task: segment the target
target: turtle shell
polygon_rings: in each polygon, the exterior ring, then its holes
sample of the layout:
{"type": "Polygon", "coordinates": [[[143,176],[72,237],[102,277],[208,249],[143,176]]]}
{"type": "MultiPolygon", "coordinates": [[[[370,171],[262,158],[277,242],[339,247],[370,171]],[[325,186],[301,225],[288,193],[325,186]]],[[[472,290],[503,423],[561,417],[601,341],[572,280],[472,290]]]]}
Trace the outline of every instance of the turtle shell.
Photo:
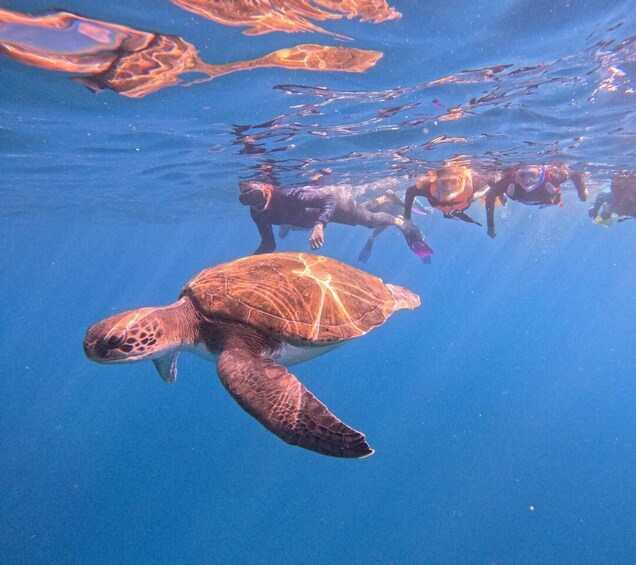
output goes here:
{"type": "Polygon", "coordinates": [[[273,253],[247,257],[204,270],[187,283],[180,295],[189,297],[204,316],[211,318],[222,318],[243,321],[271,334],[284,337],[287,341],[305,343],[320,343],[345,340],[360,336],[383,323],[395,310],[417,307],[420,303],[417,295],[401,287],[384,283],[381,279],[338,261],[322,256],[299,253],[273,253]]]}

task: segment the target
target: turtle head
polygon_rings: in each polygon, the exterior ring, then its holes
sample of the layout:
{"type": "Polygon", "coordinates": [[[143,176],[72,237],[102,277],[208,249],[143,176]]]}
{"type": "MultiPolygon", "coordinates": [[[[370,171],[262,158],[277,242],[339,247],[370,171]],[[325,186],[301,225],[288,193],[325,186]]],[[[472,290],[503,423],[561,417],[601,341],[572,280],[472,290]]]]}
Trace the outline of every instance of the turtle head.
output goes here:
{"type": "Polygon", "coordinates": [[[125,312],[105,319],[90,327],[87,332],[83,345],[86,356],[90,359],[99,363],[119,363],[137,361],[161,357],[169,351],[177,348],[181,345],[181,341],[175,338],[173,328],[166,317],[166,308],[142,308],[125,312]]]}

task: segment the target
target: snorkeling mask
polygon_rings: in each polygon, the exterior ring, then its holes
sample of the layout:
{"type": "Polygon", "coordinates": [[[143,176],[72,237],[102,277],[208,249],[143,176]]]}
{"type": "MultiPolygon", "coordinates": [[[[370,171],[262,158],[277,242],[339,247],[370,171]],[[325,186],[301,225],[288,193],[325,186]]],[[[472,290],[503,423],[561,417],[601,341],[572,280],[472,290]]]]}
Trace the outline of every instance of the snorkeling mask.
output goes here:
{"type": "Polygon", "coordinates": [[[264,210],[269,202],[271,194],[271,186],[266,184],[242,181],[239,183],[240,191],[239,200],[241,204],[250,206],[259,211],[264,210]]]}
{"type": "Polygon", "coordinates": [[[531,165],[529,166],[522,166],[517,169],[514,174],[514,183],[519,186],[526,192],[530,192],[538,188],[545,183],[546,175],[546,166],[531,165]]]}
{"type": "Polygon", "coordinates": [[[435,192],[434,196],[439,200],[443,202],[450,202],[456,199],[463,194],[466,188],[466,184],[470,177],[468,171],[463,168],[455,168],[448,170],[441,170],[438,174],[435,184],[435,192]]]}

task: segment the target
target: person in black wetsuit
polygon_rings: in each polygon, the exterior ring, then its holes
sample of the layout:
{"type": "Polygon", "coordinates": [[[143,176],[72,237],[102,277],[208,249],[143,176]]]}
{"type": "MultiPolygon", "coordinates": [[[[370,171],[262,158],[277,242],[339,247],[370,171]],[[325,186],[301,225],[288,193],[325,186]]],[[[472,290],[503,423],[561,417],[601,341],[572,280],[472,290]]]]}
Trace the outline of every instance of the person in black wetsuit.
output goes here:
{"type": "Polygon", "coordinates": [[[580,200],[585,201],[589,195],[585,183],[585,173],[570,171],[569,167],[561,162],[547,165],[520,165],[504,170],[501,178],[486,195],[487,224],[488,234],[491,238],[496,237],[494,222],[494,211],[497,199],[504,205],[508,198],[529,205],[534,205],[542,207],[557,205],[561,205],[561,198],[560,185],[570,179],[575,186],[580,200]]]}
{"type": "Polygon", "coordinates": [[[636,171],[624,171],[615,175],[611,182],[611,186],[598,194],[594,204],[588,211],[590,217],[596,222],[607,227],[611,226],[613,219],[616,218],[620,222],[630,219],[636,219],[636,171]]]}
{"type": "Polygon", "coordinates": [[[310,247],[314,250],[321,248],[324,243],[324,227],[331,222],[348,225],[361,225],[374,229],[379,226],[394,225],[402,231],[411,249],[421,257],[428,257],[433,253],[419,232],[411,222],[384,212],[373,212],[375,208],[390,202],[391,195],[386,195],[371,201],[358,205],[353,198],[337,196],[319,189],[305,188],[282,189],[267,183],[249,182],[243,181],[239,183],[240,191],[239,200],[242,204],[250,206],[250,214],[260,233],[261,242],[254,254],[273,252],[277,248],[272,225],[287,225],[312,229],[309,238],[310,247]]]}

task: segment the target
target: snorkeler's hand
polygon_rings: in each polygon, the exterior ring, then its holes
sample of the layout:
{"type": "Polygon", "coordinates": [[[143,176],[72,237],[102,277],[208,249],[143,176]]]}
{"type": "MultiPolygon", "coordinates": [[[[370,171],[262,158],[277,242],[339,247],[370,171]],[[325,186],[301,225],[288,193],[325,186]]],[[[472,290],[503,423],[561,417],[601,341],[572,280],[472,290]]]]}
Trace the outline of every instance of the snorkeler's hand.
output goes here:
{"type": "Polygon", "coordinates": [[[490,238],[494,239],[496,236],[496,232],[494,226],[489,226],[487,230],[487,233],[490,238]]]}
{"type": "Polygon", "coordinates": [[[480,191],[476,192],[475,192],[471,198],[471,202],[477,201],[485,197],[486,195],[491,189],[490,184],[480,191]]]}
{"type": "Polygon", "coordinates": [[[317,222],[314,227],[309,238],[310,247],[314,250],[320,249],[324,243],[324,224],[321,222],[317,222]]]}
{"type": "Polygon", "coordinates": [[[585,172],[573,172],[569,175],[576,188],[578,195],[580,201],[586,201],[589,196],[589,192],[586,187],[587,176],[585,172]]]}

